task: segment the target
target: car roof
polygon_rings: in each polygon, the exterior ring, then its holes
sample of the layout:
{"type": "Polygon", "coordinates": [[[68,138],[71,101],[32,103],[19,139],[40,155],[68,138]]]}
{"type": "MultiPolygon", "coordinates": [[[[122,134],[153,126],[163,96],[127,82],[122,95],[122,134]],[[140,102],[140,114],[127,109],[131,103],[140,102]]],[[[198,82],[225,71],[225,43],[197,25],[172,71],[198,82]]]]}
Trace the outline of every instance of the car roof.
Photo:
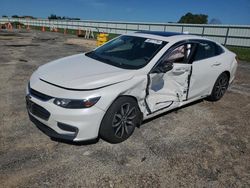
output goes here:
{"type": "Polygon", "coordinates": [[[148,38],[159,40],[160,40],[168,42],[175,42],[183,40],[192,39],[197,39],[206,40],[210,40],[203,37],[195,35],[193,35],[185,33],[173,32],[155,31],[140,31],[130,34],[126,34],[129,35],[148,38]]]}
{"type": "Polygon", "coordinates": [[[160,36],[167,37],[178,35],[182,35],[185,33],[174,32],[170,32],[156,31],[139,31],[135,33],[140,33],[147,34],[156,35],[160,36]]]}

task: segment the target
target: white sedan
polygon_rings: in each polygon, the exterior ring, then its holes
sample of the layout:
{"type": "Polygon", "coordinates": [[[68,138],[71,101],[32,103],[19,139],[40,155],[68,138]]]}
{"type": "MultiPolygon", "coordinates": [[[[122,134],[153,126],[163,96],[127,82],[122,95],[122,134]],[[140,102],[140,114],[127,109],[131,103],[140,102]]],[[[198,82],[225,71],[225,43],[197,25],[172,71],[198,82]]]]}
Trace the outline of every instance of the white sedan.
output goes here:
{"type": "Polygon", "coordinates": [[[59,59],[39,67],[32,75],[26,91],[26,97],[27,107],[30,119],[44,132],[51,137],[60,138],[75,141],[91,140],[99,137],[111,143],[119,143],[131,136],[136,126],[140,125],[143,120],[153,117],[159,114],[187,104],[194,101],[204,98],[211,101],[216,101],[222,98],[229,85],[234,79],[237,66],[236,55],[217,43],[207,39],[197,36],[179,33],[157,32],[139,32],[121,36],[92,51],[59,59]]]}

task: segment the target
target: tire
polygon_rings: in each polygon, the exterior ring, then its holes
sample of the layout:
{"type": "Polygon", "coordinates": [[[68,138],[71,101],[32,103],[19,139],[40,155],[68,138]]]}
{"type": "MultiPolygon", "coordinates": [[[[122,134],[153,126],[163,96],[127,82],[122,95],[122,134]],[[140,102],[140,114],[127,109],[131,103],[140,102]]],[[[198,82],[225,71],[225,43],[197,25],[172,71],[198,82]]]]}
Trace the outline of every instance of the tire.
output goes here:
{"type": "Polygon", "coordinates": [[[207,99],[209,101],[217,101],[221,99],[225,93],[228,87],[229,83],[229,77],[224,71],[217,79],[215,83],[211,94],[207,99]]]}
{"type": "Polygon", "coordinates": [[[104,140],[110,143],[119,143],[124,141],[130,137],[133,133],[136,126],[141,123],[140,118],[140,111],[138,107],[137,103],[133,98],[124,96],[125,97],[121,97],[117,98],[109,108],[104,116],[103,120],[102,120],[99,132],[100,137],[104,140]]]}

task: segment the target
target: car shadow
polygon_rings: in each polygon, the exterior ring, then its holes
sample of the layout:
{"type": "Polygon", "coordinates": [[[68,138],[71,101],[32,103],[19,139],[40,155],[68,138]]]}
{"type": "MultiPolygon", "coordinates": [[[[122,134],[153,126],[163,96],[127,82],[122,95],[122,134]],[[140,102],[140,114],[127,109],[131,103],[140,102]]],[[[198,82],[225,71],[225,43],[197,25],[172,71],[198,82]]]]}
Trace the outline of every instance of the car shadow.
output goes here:
{"type": "Polygon", "coordinates": [[[98,138],[90,140],[84,141],[74,142],[69,140],[65,140],[63,139],[50,137],[51,140],[53,141],[62,143],[71,145],[80,146],[87,145],[91,145],[96,144],[99,140],[101,138],[98,138]]]}

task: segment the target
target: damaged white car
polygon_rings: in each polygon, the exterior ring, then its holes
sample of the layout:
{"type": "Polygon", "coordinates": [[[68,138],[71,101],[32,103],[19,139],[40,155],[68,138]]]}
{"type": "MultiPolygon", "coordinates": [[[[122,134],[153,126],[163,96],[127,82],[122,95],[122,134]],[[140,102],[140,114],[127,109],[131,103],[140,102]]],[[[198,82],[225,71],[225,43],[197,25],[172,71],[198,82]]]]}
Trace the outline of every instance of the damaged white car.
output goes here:
{"type": "Polygon", "coordinates": [[[133,34],[123,35],[90,52],[63,58],[41,66],[32,75],[26,91],[26,99],[28,112],[31,120],[44,132],[51,137],[61,138],[74,141],[80,141],[93,139],[99,137],[111,143],[119,143],[131,136],[135,128],[144,120],[202,98],[206,98],[211,101],[217,101],[223,96],[229,85],[234,79],[237,66],[236,55],[217,43],[198,36],[178,33],[156,32],[138,32],[133,34]]]}

